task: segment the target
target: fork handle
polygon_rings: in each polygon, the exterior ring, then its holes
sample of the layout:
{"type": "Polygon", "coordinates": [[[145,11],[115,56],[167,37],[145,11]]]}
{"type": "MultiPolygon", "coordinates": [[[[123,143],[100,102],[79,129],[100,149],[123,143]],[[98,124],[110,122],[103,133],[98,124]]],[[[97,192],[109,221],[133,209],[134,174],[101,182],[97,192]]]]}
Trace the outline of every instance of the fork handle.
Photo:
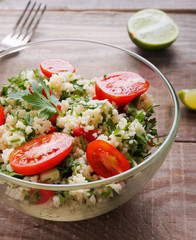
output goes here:
{"type": "Polygon", "coordinates": [[[1,43],[0,44],[0,53],[8,49],[9,47],[1,43]]]}
{"type": "MultiPolygon", "coordinates": [[[[10,47],[4,44],[0,43],[0,54],[4,52],[4,51],[9,49],[10,47]]],[[[19,52],[16,50],[14,51],[13,51],[8,54],[9,56],[13,56],[19,52]]]]}

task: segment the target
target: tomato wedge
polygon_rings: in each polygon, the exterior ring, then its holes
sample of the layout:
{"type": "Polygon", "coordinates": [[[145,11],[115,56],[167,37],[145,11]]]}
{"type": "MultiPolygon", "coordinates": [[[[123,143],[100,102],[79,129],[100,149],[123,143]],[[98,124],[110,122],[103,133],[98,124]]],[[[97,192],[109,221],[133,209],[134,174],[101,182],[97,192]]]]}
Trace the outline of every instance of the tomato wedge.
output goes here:
{"type": "Polygon", "coordinates": [[[115,102],[118,106],[122,106],[127,104],[130,102],[139,95],[143,94],[149,87],[149,83],[145,80],[139,75],[135,73],[131,72],[113,72],[115,73],[110,73],[101,77],[96,80],[95,85],[96,96],[97,96],[99,100],[107,99],[111,102],[115,102]]]}
{"type": "Polygon", "coordinates": [[[4,124],[4,120],[5,118],[3,109],[1,105],[0,106],[0,126],[4,124]]]}
{"type": "Polygon", "coordinates": [[[82,126],[78,126],[75,130],[74,128],[73,135],[73,137],[77,136],[81,136],[81,135],[90,142],[96,140],[98,136],[98,131],[97,129],[91,130],[90,130],[87,132],[85,132],[83,127],[82,126]]]}
{"type": "Polygon", "coordinates": [[[122,154],[114,147],[105,141],[101,140],[95,140],[88,145],[86,152],[87,161],[95,172],[99,175],[105,178],[107,178],[113,176],[130,169],[130,165],[129,161],[125,158],[123,154],[122,154]]]}
{"type": "Polygon", "coordinates": [[[71,72],[69,73],[75,72],[75,70],[73,66],[67,61],[65,61],[61,59],[46,59],[41,62],[40,67],[41,70],[44,75],[49,78],[53,75],[51,74],[57,74],[61,72],[71,72]]]}
{"type": "Polygon", "coordinates": [[[72,146],[72,142],[71,138],[67,135],[63,133],[55,132],[32,140],[17,148],[10,154],[9,159],[11,165],[14,170],[18,173],[26,175],[31,175],[38,174],[45,171],[50,169],[58,164],[68,155],[71,150],[72,146]]]}
{"type": "Polygon", "coordinates": [[[54,191],[46,190],[41,190],[31,189],[30,194],[32,197],[34,193],[38,191],[38,192],[40,196],[40,198],[34,203],[30,203],[33,204],[37,204],[35,205],[40,204],[42,204],[46,202],[53,197],[55,193],[54,191]]]}

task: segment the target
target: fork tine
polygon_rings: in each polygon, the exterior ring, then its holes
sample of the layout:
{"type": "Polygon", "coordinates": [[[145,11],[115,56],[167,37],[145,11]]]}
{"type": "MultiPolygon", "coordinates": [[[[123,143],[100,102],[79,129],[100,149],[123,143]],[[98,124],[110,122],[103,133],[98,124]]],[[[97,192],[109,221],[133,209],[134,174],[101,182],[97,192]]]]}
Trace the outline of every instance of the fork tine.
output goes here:
{"type": "MultiPolygon", "coordinates": [[[[31,14],[35,7],[36,3],[35,1],[34,3],[27,15],[19,29],[18,32],[19,35],[18,36],[20,35],[26,24],[31,14]]],[[[16,31],[15,32],[16,34],[16,31]]]]}
{"type": "Polygon", "coordinates": [[[39,12],[41,5],[41,3],[40,3],[37,9],[31,19],[29,23],[25,29],[24,38],[26,37],[28,32],[36,17],[38,12],[39,12]]]}
{"type": "Polygon", "coordinates": [[[10,47],[18,46],[27,43],[30,39],[35,31],[46,9],[46,5],[41,6],[43,5],[42,4],[41,2],[35,10],[35,7],[38,3],[35,2],[30,0],[27,4],[21,15],[11,32],[2,39],[1,42],[3,49],[10,47]],[[33,3],[33,7],[29,6],[32,5],[33,3]]]}
{"type": "Polygon", "coordinates": [[[31,0],[27,3],[27,4],[22,14],[18,20],[13,28],[13,34],[14,34],[18,26],[22,20],[22,19],[24,16],[31,2],[31,0]]]}
{"type": "Polygon", "coordinates": [[[27,31],[26,36],[24,36],[24,39],[27,41],[31,38],[37,27],[46,9],[46,5],[45,4],[42,10],[41,10],[40,14],[38,14],[41,7],[41,4],[40,4],[34,16],[29,24],[27,31]],[[36,20],[34,23],[35,18],[36,20]],[[34,24],[34,25],[31,24],[35,23],[34,24]],[[36,18],[37,16],[37,20],[36,18]]]}

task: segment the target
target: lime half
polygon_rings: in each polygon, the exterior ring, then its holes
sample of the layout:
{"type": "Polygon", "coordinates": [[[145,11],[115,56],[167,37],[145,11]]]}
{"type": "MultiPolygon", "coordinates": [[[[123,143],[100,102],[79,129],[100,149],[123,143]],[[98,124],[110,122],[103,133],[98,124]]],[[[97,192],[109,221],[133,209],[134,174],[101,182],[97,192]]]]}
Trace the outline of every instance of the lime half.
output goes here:
{"type": "Polygon", "coordinates": [[[127,26],[130,37],[135,44],[143,49],[150,50],[158,50],[163,49],[171,45],[177,38],[179,34],[179,30],[178,27],[172,19],[164,12],[160,10],[156,9],[146,9],[139,11],[134,14],[129,18],[127,26]]]}
{"type": "Polygon", "coordinates": [[[182,90],[178,92],[178,95],[183,104],[187,107],[193,110],[196,110],[196,89],[192,89],[190,90],[182,90]]]}

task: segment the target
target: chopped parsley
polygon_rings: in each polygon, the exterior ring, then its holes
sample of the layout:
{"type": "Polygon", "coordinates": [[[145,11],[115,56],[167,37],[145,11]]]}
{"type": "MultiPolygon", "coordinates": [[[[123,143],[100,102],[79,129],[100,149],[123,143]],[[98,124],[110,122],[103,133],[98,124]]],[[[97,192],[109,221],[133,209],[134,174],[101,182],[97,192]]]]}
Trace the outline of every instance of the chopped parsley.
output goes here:
{"type": "Polygon", "coordinates": [[[108,187],[108,190],[102,193],[102,197],[104,198],[108,198],[112,192],[113,191],[111,187],[108,187]]]}
{"type": "Polygon", "coordinates": [[[111,118],[110,117],[106,123],[106,126],[109,134],[112,134],[113,131],[115,131],[116,127],[111,118]]]}
{"type": "Polygon", "coordinates": [[[32,95],[28,89],[19,92],[15,91],[10,92],[8,95],[11,99],[17,99],[20,101],[25,101],[30,105],[34,106],[34,109],[37,110],[41,110],[39,114],[39,116],[47,119],[53,118],[56,112],[60,115],[63,116],[63,115],[60,111],[57,106],[58,102],[58,98],[57,98],[51,93],[49,88],[45,83],[41,77],[39,79],[40,85],[41,83],[42,88],[35,82],[32,83],[31,89],[32,95]],[[46,98],[43,94],[42,96],[42,90],[43,88],[45,92],[47,97],[46,98]]]}

